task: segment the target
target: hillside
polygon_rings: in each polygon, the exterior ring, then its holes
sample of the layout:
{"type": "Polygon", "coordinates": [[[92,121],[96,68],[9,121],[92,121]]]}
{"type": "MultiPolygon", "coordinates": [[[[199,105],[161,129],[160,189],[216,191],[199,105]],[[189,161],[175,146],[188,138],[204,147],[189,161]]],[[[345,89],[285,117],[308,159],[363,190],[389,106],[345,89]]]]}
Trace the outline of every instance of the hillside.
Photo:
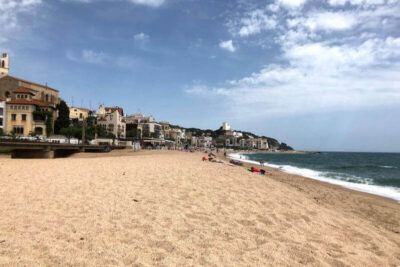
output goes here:
{"type": "MultiPolygon", "coordinates": [[[[212,138],[216,138],[225,134],[225,131],[224,131],[221,126],[220,128],[216,130],[206,129],[192,128],[194,127],[187,128],[177,125],[172,125],[171,123],[170,127],[172,128],[176,128],[183,129],[187,132],[191,132],[193,136],[199,137],[202,136],[211,136],[212,138]]],[[[251,137],[258,138],[263,138],[267,139],[268,144],[270,148],[274,149],[287,150],[294,150],[293,148],[285,143],[281,143],[276,139],[271,137],[263,136],[259,136],[253,133],[244,131],[236,130],[234,131],[238,132],[242,132],[243,136],[242,138],[247,139],[251,136],[251,137]]]]}

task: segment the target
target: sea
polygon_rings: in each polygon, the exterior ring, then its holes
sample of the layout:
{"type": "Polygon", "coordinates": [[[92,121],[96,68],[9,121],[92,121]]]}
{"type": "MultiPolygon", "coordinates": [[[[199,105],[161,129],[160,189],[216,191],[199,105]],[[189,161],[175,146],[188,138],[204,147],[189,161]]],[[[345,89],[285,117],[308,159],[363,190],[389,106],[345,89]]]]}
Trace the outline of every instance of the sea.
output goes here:
{"type": "Polygon", "coordinates": [[[319,153],[306,154],[260,153],[235,153],[229,155],[231,158],[249,163],[258,164],[263,160],[265,166],[275,168],[287,173],[294,174],[342,186],[348,188],[393,199],[400,202],[400,153],[365,153],[343,152],[323,152],[319,153]]]}

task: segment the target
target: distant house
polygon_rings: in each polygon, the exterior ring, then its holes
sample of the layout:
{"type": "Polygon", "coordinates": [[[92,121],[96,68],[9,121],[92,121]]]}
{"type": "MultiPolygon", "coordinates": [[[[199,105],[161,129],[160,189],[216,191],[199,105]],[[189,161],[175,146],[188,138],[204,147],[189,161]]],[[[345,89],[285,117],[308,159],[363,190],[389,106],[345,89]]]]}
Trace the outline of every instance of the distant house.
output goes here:
{"type": "Polygon", "coordinates": [[[89,115],[89,109],[77,107],[71,107],[69,108],[70,114],[70,119],[73,120],[84,121],[89,115]]]}
{"type": "Polygon", "coordinates": [[[98,110],[97,117],[97,124],[104,128],[107,132],[111,133],[117,138],[126,138],[126,124],[124,116],[123,109],[120,107],[106,107],[100,106],[98,110]]]}
{"type": "Polygon", "coordinates": [[[203,137],[199,137],[197,141],[197,147],[207,148],[211,148],[213,139],[212,138],[211,136],[201,136],[203,137]]]}
{"type": "Polygon", "coordinates": [[[231,126],[226,122],[223,122],[222,127],[222,128],[224,131],[228,131],[231,130],[231,126]]]}
{"type": "Polygon", "coordinates": [[[131,114],[133,115],[126,116],[126,118],[127,130],[130,131],[134,130],[138,131],[139,137],[154,137],[163,139],[164,138],[163,127],[161,124],[157,123],[154,117],[150,115],[151,116],[145,116],[142,114],[131,114]]]}
{"type": "Polygon", "coordinates": [[[42,136],[53,133],[54,124],[57,114],[55,107],[55,105],[35,99],[36,91],[25,88],[20,88],[20,89],[13,91],[11,97],[6,102],[6,124],[7,128],[6,133],[24,136],[32,134],[42,136]],[[51,126],[51,130],[47,128],[51,126]]]}
{"type": "Polygon", "coordinates": [[[244,139],[240,139],[239,143],[240,147],[244,148],[245,149],[254,149],[265,150],[269,148],[267,139],[263,138],[255,138],[251,136],[250,135],[247,139],[243,138],[244,139]]]}

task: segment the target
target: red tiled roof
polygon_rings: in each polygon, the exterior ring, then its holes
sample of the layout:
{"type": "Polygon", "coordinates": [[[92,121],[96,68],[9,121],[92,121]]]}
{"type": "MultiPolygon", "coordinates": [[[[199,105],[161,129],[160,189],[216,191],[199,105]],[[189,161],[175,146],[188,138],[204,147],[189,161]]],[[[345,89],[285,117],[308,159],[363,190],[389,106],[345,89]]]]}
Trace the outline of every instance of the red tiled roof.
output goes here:
{"type": "Polygon", "coordinates": [[[30,105],[34,105],[42,107],[53,107],[43,102],[37,100],[23,99],[12,99],[14,100],[7,101],[6,104],[19,104],[30,105]]]}
{"type": "Polygon", "coordinates": [[[46,85],[43,85],[29,81],[25,80],[15,77],[7,75],[0,78],[0,79],[8,77],[19,81],[22,82],[38,86],[46,88],[50,90],[52,90],[56,92],[60,92],[59,91],[46,85]]]}
{"type": "Polygon", "coordinates": [[[14,91],[14,93],[23,93],[27,94],[36,95],[32,92],[35,91],[27,88],[26,88],[21,87],[20,89],[14,91]]]}
{"type": "Polygon", "coordinates": [[[119,107],[105,107],[105,111],[108,112],[115,112],[117,109],[118,111],[122,116],[123,114],[123,109],[119,107]]]}

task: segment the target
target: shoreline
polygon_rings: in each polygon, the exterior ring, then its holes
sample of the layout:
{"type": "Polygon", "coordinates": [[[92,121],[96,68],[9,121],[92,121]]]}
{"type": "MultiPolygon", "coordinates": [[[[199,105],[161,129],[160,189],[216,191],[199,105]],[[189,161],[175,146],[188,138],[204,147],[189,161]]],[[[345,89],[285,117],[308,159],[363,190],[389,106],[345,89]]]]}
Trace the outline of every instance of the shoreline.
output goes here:
{"type": "MultiPolygon", "coordinates": [[[[306,195],[318,203],[329,208],[340,208],[349,213],[349,217],[356,215],[365,220],[371,221],[376,226],[382,227],[396,234],[400,234],[400,206],[399,202],[391,198],[356,190],[342,186],[299,175],[295,174],[287,173],[279,169],[266,166],[262,166],[267,172],[267,177],[293,188],[298,191],[306,195]],[[359,210],[351,208],[347,204],[348,201],[358,203],[364,202],[368,207],[359,210]],[[386,213],[386,209],[390,210],[392,215],[397,214],[396,218],[391,218],[383,219],[386,213]],[[341,200],[347,200],[344,202],[341,200]]],[[[242,161],[243,166],[236,166],[247,170],[252,167],[260,168],[260,164],[256,164],[242,161]]],[[[226,160],[227,164],[231,159],[228,153],[226,157],[220,151],[216,157],[226,160]]]]}
{"type": "MultiPolygon", "coordinates": [[[[359,192],[392,200],[400,204],[400,195],[393,195],[393,193],[398,193],[396,188],[391,187],[387,187],[374,185],[360,184],[348,182],[327,177],[318,177],[320,178],[305,175],[297,173],[293,173],[282,169],[278,167],[263,165],[263,167],[268,169],[273,170],[279,171],[286,174],[298,176],[304,178],[310,179],[324,183],[341,187],[352,191],[359,192]]],[[[236,160],[249,165],[249,166],[260,167],[261,165],[250,160],[245,160],[238,158],[228,156],[233,155],[239,155],[242,153],[250,153],[248,152],[233,152],[228,154],[227,154],[226,158],[236,160]]],[[[271,154],[269,153],[264,153],[260,152],[257,154],[271,154]]],[[[304,169],[313,171],[315,170],[309,169],[304,169]]],[[[297,169],[299,169],[298,167],[292,166],[297,169]]]]}

